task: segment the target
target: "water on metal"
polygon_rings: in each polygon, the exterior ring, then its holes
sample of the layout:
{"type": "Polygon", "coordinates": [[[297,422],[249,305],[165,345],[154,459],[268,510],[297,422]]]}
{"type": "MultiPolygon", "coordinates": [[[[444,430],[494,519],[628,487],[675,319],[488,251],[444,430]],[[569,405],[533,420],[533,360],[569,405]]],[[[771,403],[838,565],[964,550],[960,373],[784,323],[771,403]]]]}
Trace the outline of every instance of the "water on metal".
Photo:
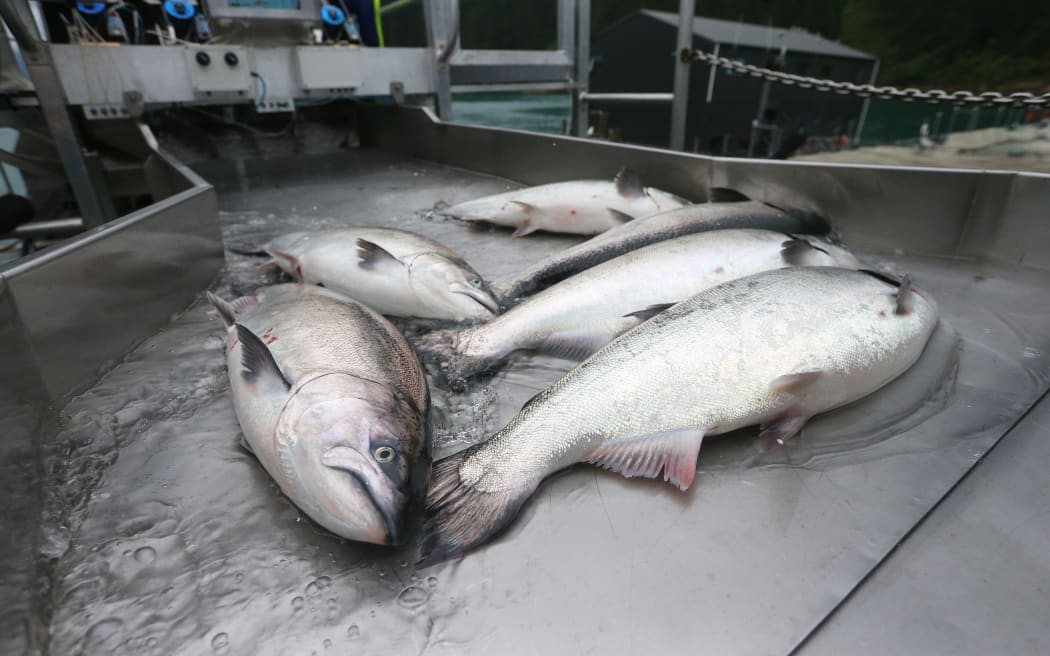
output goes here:
{"type": "MultiPolygon", "coordinates": [[[[869,399],[814,420],[789,448],[759,456],[750,445],[755,432],[741,431],[704,444],[696,484],[685,494],[659,482],[629,480],[585,466],[548,480],[506,537],[463,560],[416,571],[413,551],[348,543],[319,528],[287,501],[251,455],[242,449],[226,377],[222,329],[201,299],[60,411],[50,451],[46,553],[54,561],[50,653],[114,654],[477,653],[787,653],[812,630],[1047,387],[1050,376],[1050,317],[1042,301],[1050,276],[1031,270],[895,253],[863,254],[874,264],[908,273],[939,302],[943,322],[917,366],[869,399]]],[[[434,238],[458,251],[489,279],[510,274],[576,241],[551,235],[514,239],[503,229],[470,230],[460,223],[436,219],[425,209],[508,189],[507,181],[366,151],[257,169],[221,183],[232,189],[221,200],[228,244],[261,244],[282,231],[369,225],[404,227],[434,238]]],[[[447,455],[496,431],[533,395],[559,378],[572,363],[532,354],[458,395],[435,388],[433,418],[436,456],[447,455]]],[[[229,253],[227,270],[212,288],[227,298],[272,280],[254,258],[229,253]]]]}

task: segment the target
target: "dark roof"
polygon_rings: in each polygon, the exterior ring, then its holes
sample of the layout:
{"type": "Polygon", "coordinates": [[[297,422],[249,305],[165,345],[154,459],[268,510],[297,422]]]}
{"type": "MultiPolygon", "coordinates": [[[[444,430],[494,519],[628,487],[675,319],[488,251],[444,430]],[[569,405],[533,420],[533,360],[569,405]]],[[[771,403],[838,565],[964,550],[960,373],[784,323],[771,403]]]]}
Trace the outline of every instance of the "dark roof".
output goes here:
{"type": "MultiPolygon", "coordinates": [[[[789,52],[801,52],[860,59],[875,60],[874,56],[798,28],[782,28],[701,17],[694,17],[693,22],[693,34],[714,43],[764,49],[779,50],[783,45],[789,52]]],[[[678,15],[674,13],[641,9],[641,13],[672,26],[678,29],[678,15]]]]}

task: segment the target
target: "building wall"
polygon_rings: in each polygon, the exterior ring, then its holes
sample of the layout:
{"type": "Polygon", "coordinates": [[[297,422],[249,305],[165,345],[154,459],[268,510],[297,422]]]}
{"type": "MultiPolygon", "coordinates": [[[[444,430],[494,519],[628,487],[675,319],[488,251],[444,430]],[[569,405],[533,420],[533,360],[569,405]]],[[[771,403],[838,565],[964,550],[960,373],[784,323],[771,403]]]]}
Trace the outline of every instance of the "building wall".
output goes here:
{"type": "MultiPolygon", "coordinates": [[[[595,92],[628,91],[670,91],[673,87],[675,28],[641,14],[635,14],[610,27],[594,40],[592,52],[597,61],[591,77],[591,89],[595,92]]],[[[726,144],[729,154],[746,154],[753,120],[757,114],[763,83],[760,79],[738,75],[720,69],[716,71],[711,103],[706,101],[711,67],[694,64],[691,69],[689,112],[686,135],[686,150],[720,153],[726,144]]],[[[768,103],[769,117],[786,135],[803,126],[811,136],[830,136],[844,131],[852,135],[863,105],[863,99],[772,83],[768,103]]],[[[625,141],[667,147],[669,134],[670,106],[596,104],[591,107],[609,111],[609,126],[619,129],[625,141]]],[[[870,79],[873,61],[826,56],[799,52],[787,52],[784,70],[792,73],[865,83],[870,79]]],[[[778,53],[757,49],[722,45],[719,54],[755,65],[769,66],[778,53]]],[[[714,45],[694,35],[693,47],[711,52],[714,45]]]]}

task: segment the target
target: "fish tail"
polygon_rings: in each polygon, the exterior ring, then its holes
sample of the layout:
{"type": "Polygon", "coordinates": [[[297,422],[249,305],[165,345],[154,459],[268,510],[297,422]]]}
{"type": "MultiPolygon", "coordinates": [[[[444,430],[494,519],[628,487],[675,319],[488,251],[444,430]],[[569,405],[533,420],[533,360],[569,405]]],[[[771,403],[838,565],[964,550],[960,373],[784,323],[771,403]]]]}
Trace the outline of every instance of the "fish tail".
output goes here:
{"type": "Polygon", "coordinates": [[[530,281],[516,278],[509,278],[490,282],[490,287],[500,306],[502,313],[518,304],[521,297],[532,291],[530,281]]]}
{"type": "Polygon", "coordinates": [[[437,462],[433,468],[423,516],[423,531],[418,566],[425,567],[461,556],[487,543],[505,531],[513,521],[522,506],[535,490],[539,481],[507,490],[483,491],[463,481],[460,472],[463,461],[478,449],[477,445],[437,462]]]}
{"type": "Polygon", "coordinates": [[[446,384],[453,386],[460,386],[469,378],[487,369],[492,363],[487,356],[470,354],[466,348],[473,330],[444,329],[432,331],[413,341],[417,351],[424,360],[437,363],[446,384]]]}

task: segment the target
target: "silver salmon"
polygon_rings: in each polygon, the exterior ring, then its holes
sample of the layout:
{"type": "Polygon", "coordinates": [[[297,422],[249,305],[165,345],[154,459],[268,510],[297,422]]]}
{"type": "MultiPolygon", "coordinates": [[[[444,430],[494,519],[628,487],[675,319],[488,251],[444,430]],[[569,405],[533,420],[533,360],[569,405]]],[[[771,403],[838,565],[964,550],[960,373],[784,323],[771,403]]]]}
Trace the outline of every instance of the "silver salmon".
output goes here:
{"type": "Polygon", "coordinates": [[[422,564],[433,563],[477,548],[505,529],[544,478],[575,463],[592,463],[631,477],[661,478],[684,490],[692,484],[703,438],[756,424],[761,425],[760,440],[779,445],[798,433],[810,417],[865,397],[903,373],[919,358],[937,322],[937,306],[906,280],[898,284],[872,272],[816,267],[779,269],[724,283],[673,307],[612,342],[525,405],[505,427],[489,439],[435,464],[426,502],[422,564]]]}
{"type": "Polygon", "coordinates": [[[860,269],[861,263],[844,249],[816,239],[763,230],[742,230],[728,229],[694,234],[663,241],[635,250],[581,272],[524,300],[520,305],[486,323],[463,330],[438,330],[421,337],[416,346],[439,361],[448,379],[455,382],[497,365],[517,350],[537,350],[570,360],[581,360],[613,340],[617,336],[676,303],[726,281],[777,268],[796,266],[834,266],[860,269]]]}
{"type": "Polygon", "coordinates": [[[587,235],[598,234],[634,217],[646,216],[685,205],[688,201],[672,194],[643,185],[636,173],[623,168],[613,181],[585,180],[546,184],[494,195],[454,205],[445,209],[441,213],[466,221],[483,221],[503,226],[515,227],[514,236],[524,236],[537,230],[587,235]]]}
{"type": "Polygon", "coordinates": [[[745,201],[688,205],[649,216],[624,222],[586,241],[558,253],[515,275],[492,283],[492,287],[504,308],[512,307],[520,298],[589,268],[644,246],[689,234],[724,229],[759,229],[798,234],[825,234],[829,229],[829,224],[815,213],[794,209],[781,209],[761,202],[745,201]]]}
{"type": "Polygon", "coordinates": [[[408,231],[388,228],[350,228],[346,229],[291,233],[272,240],[265,248],[280,268],[301,281],[329,288],[363,303],[382,314],[390,316],[453,320],[474,320],[491,318],[498,310],[498,304],[483,278],[458,255],[438,242],[408,231]]]}
{"type": "Polygon", "coordinates": [[[231,302],[207,295],[227,326],[227,365],[233,402],[247,445],[287,497],[316,522],[337,535],[353,540],[382,544],[398,544],[405,538],[405,526],[425,484],[429,465],[426,417],[430,396],[421,366],[403,337],[387,320],[366,307],[330,291],[309,285],[285,284],[262,289],[257,296],[239,298],[231,302]]]}

